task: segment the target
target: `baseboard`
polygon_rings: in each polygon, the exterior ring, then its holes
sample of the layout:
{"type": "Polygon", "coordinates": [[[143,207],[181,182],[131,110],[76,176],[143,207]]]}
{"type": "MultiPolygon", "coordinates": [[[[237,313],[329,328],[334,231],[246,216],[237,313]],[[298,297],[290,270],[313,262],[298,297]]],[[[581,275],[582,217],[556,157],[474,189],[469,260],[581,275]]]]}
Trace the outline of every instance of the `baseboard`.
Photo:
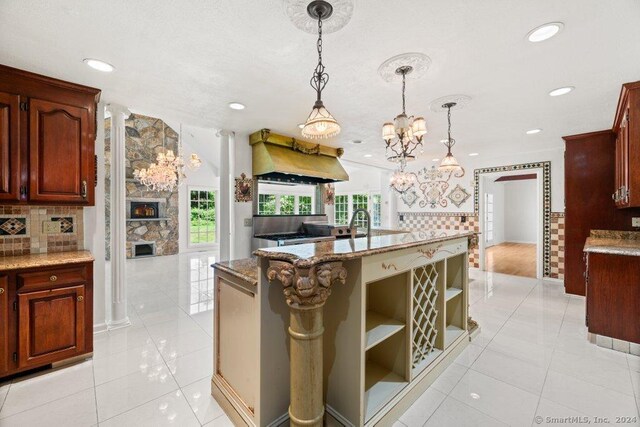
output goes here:
{"type": "Polygon", "coordinates": [[[542,281],[546,281],[558,283],[564,285],[564,279],[556,278],[547,277],[543,277],[542,281]]]}
{"type": "Polygon", "coordinates": [[[526,241],[508,240],[509,241],[504,241],[499,244],[503,244],[508,243],[525,244],[530,244],[535,245],[538,243],[536,242],[526,241]]]}
{"type": "Polygon", "coordinates": [[[108,329],[108,328],[107,324],[103,322],[103,323],[93,325],[93,333],[96,334],[102,333],[107,331],[108,329]]]}

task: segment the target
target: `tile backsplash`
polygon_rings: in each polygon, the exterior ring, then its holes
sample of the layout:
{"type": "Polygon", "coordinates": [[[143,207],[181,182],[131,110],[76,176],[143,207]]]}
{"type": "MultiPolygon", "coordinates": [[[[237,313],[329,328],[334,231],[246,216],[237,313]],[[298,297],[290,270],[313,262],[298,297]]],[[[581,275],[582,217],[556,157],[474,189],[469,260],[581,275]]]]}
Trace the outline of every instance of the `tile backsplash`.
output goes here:
{"type": "Polygon", "coordinates": [[[0,256],[8,256],[41,253],[70,251],[83,249],[83,207],[53,206],[18,206],[0,205],[0,256]],[[52,233],[45,233],[45,222],[54,221],[58,222],[60,229],[52,233]]]}

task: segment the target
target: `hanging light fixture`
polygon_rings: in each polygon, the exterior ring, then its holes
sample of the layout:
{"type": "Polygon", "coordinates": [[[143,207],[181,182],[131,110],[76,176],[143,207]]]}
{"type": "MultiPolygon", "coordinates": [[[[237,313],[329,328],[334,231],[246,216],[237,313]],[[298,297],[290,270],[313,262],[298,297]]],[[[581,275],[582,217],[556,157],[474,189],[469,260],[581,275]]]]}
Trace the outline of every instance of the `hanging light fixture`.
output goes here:
{"type": "Polygon", "coordinates": [[[390,180],[390,188],[391,188],[401,195],[405,193],[410,190],[413,186],[416,180],[416,175],[413,173],[405,171],[406,163],[406,159],[401,159],[398,170],[394,172],[390,180]]]}
{"type": "Polygon", "coordinates": [[[446,156],[442,160],[438,168],[443,171],[450,172],[454,172],[461,171],[462,169],[455,157],[452,154],[451,149],[455,144],[455,140],[451,136],[451,108],[457,105],[455,102],[450,102],[442,105],[442,107],[447,109],[448,129],[448,138],[444,142],[444,143],[448,150],[446,156]]]}
{"type": "Polygon", "coordinates": [[[341,129],[337,121],[326,108],[323,103],[321,96],[323,90],[329,80],[329,76],[325,71],[325,67],[322,62],[322,33],[323,19],[327,19],[333,14],[333,7],[327,1],[321,0],[311,1],[307,7],[307,14],[318,21],[318,38],[317,43],[318,63],[309,84],[316,91],[317,97],[315,104],[302,129],[302,136],[313,139],[329,138],[339,134],[341,129]]]}
{"type": "Polygon", "coordinates": [[[382,136],[386,144],[387,159],[391,161],[406,161],[415,159],[414,151],[418,147],[422,145],[422,140],[427,131],[426,120],[422,117],[406,116],[406,102],[405,98],[406,82],[406,76],[413,71],[413,67],[409,66],[401,66],[395,70],[395,73],[402,76],[402,113],[396,116],[393,123],[388,122],[383,125],[382,132],[382,136]]]}
{"type": "Polygon", "coordinates": [[[178,147],[178,155],[176,156],[172,150],[165,150],[165,125],[163,121],[162,135],[163,147],[164,152],[158,152],[155,163],[150,164],[148,168],[138,169],[134,170],[134,177],[142,184],[152,191],[172,191],[180,184],[182,179],[186,177],[184,170],[185,165],[192,170],[196,170],[200,167],[202,162],[198,155],[194,153],[190,156],[189,161],[185,163],[182,151],[182,125],[180,125],[180,131],[178,147]]]}

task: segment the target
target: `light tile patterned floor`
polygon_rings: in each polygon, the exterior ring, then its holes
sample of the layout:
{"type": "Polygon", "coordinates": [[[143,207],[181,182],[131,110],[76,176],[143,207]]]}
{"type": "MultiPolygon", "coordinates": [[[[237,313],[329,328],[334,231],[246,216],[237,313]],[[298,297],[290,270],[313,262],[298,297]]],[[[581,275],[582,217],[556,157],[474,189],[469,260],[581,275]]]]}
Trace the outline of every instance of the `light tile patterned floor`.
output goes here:
{"type": "MultiPolygon", "coordinates": [[[[535,416],[547,424],[547,417],[604,417],[616,425],[616,417],[626,416],[637,420],[619,425],[638,425],[638,407],[640,403],[640,358],[596,347],[586,340],[586,329],[583,325],[584,298],[566,296],[560,284],[519,277],[473,271],[470,288],[471,314],[481,325],[482,333],[398,421],[395,426],[536,426],[535,416]]],[[[0,385],[0,426],[103,426],[230,426],[230,422],[210,395],[212,348],[212,272],[210,268],[214,254],[196,254],[128,261],[129,297],[132,327],[95,336],[95,358],[73,366],[31,376],[0,385]]]]}

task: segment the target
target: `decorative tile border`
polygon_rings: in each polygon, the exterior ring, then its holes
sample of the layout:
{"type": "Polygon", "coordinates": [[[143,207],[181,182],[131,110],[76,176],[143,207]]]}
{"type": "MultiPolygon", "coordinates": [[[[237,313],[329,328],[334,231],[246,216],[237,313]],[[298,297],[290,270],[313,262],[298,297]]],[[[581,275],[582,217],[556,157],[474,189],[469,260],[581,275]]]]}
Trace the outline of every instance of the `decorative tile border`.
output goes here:
{"type": "Polygon", "coordinates": [[[543,181],[543,277],[550,277],[551,271],[551,161],[528,163],[521,164],[495,167],[483,168],[474,170],[474,212],[479,215],[479,180],[481,174],[519,170],[542,169],[543,181]]]}
{"type": "Polygon", "coordinates": [[[4,238],[19,237],[29,237],[28,222],[26,216],[13,215],[0,215],[0,236],[4,238]]]}
{"type": "Polygon", "coordinates": [[[565,214],[562,212],[551,212],[551,227],[550,231],[551,237],[550,275],[551,278],[564,279],[564,264],[565,242],[565,214]]]}

